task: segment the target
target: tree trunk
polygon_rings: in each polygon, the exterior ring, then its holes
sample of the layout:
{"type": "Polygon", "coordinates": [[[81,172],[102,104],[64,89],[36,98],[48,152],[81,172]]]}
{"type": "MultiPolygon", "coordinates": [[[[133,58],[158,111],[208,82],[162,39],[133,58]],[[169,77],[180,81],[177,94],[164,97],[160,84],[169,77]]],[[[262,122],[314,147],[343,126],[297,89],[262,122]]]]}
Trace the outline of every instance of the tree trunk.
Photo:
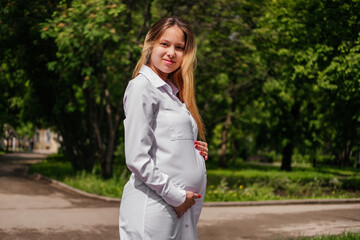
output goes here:
{"type": "Polygon", "coordinates": [[[115,138],[115,130],[109,128],[110,135],[107,141],[108,145],[105,152],[105,148],[101,155],[103,155],[100,160],[101,164],[102,175],[104,179],[108,179],[112,178],[113,174],[113,157],[115,138]]]}
{"type": "Polygon", "coordinates": [[[292,160],[292,156],[294,149],[294,142],[296,142],[296,134],[298,133],[296,125],[297,125],[298,118],[300,113],[300,108],[301,104],[299,102],[295,102],[291,109],[290,114],[289,118],[288,116],[286,123],[285,121],[286,131],[285,138],[289,140],[289,141],[283,149],[282,154],[282,159],[281,170],[290,171],[292,170],[291,164],[292,160]]]}
{"type": "Polygon", "coordinates": [[[108,179],[112,178],[113,174],[113,147],[112,150],[109,148],[105,157],[102,162],[101,166],[102,170],[102,176],[104,179],[108,179]]]}
{"type": "Polygon", "coordinates": [[[358,169],[360,169],[360,143],[358,146],[357,158],[357,162],[356,167],[358,169]]]}
{"type": "Polygon", "coordinates": [[[312,164],[312,165],[314,168],[317,167],[316,151],[317,150],[314,150],[311,152],[312,164]]]}
{"type": "MultiPolygon", "coordinates": [[[[122,112],[123,114],[123,106],[121,100],[119,105],[118,105],[115,113],[113,113],[110,103],[110,94],[108,89],[106,87],[104,96],[106,101],[106,106],[105,108],[108,120],[108,137],[106,142],[107,147],[100,147],[100,160],[103,179],[107,179],[112,178],[113,174],[113,155],[115,147],[115,143],[122,112]]],[[[101,138],[96,138],[100,141],[101,141],[101,138]]],[[[98,127],[94,125],[94,127],[98,129],[98,127]]],[[[98,143],[101,145],[103,144],[98,143]]]]}
{"type": "Polygon", "coordinates": [[[294,148],[294,147],[292,143],[293,142],[289,142],[284,148],[282,152],[282,159],[281,170],[290,171],[292,170],[291,165],[292,156],[294,148]]]}
{"type": "Polygon", "coordinates": [[[351,139],[350,141],[349,141],[343,145],[343,149],[340,154],[339,161],[339,167],[342,168],[343,168],[349,164],[350,160],[351,152],[352,152],[351,150],[353,146],[351,139]]]}
{"type": "Polygon", "coordinates": [[[71,163],[74,170],[75,171],[80,171],[84,170],[87,172],[91,172],[92,169],[94,164],[94,154],[93,147],[87,146],[79,146],[78,144],[74,143],[74,138],[70,139],[64,139],[65,146],[64,150],[71,163]]]}
{"type": "Polygon", "coordinates": [[[70,114],[73,116],[58,116],[55,119],[60,133],[63,139],[62,144],[66,156],[70,161],[75,172],[84,170],[91,173],[94,163],[96,147],[94,145],[94,141],[89,127],[84,127],[82,121],[79,121],[80,117],[80,112],[74,112],[70,114]],[[76,117],[72,117],[75,115],[76,117]]]}
{"type": "Polygon", "coordinates": [[[10,140],[10,138],[7,138],[6,152],[9,152],[10,140]]]}

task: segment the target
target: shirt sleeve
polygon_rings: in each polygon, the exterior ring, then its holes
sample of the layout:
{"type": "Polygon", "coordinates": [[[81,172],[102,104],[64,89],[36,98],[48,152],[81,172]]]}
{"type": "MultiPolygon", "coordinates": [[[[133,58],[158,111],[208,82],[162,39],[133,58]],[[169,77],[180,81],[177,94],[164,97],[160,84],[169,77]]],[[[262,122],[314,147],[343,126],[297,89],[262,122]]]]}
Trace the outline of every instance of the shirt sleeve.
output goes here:
{"type": "Polygon", "coordinates": [[[139,77],[130,81],[124,95],[124,109],[126,117],[124,121],[125,137],[125,154],[127,167],[148,186],[164,199],[169,205],[176,207],[180,205],[185,201],[186,195],[186,191],[180,188],[173,183],[167,174],[160,171],[156,165],[150,154],[151,148],[155,146],[154,138],[155,138],[152,125],[155,118],[155,114],[158,108],[158,101],[155,89],[147,79],[139,77]]]}

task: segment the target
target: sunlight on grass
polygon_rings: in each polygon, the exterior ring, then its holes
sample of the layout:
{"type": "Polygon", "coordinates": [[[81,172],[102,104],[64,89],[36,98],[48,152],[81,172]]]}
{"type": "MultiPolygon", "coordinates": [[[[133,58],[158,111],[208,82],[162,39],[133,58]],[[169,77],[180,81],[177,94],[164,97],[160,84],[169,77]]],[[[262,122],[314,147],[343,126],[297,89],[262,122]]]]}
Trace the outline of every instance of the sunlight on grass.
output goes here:
{"type": "Polygon", "coordinates": [[[99,175],[90,174],[92,173],[81,172],[72,177],[65,177],[64,183],[76,188],[83,190],[87,192],[105,196],[117,198],[121,198],[123,189],[123,187],[126,183],[127,179],[120,177],[113,177],[112,179],[106,180],[102,179],[99,175]]]}
{"type": "Polygon", "coordinates": [[[311,237],[302,237],[291,239],[294,240],[359,240],[360,238],[360,232],[350,233],[352,232],[348,232],[338,235],[326,235],[311,237]]]}
{"type": "MultiPolygon", "coordinates": [[[[209,169],[207,172],[207,179],[208,183],[204,201],[248,201],[271,200],[294,199],[320,199],[343,198],[355,198],[359,196],[360,190],[360,177],[359,173],[355,171],[326,168],[321,169],[320,172],[312,168],[296,168],[291,172],[284,172],[273,166],[256,166],[252,169],[253,165],[249,164],[242,164],[242,169],[209,169]]],[[[70,163],[61,154],[51,156],[42,162],[31,166],[28,173],[38,173],[50,178],[64,182],[64,183],[87,192],[110,197],[120,198],[124,186],[128,180],[130,172],[125,165],[116,165],[113,178],[105,180],[101,177],[100,167],[96,165],[91,173],[81,172],[74,173],[70,163]]]]}

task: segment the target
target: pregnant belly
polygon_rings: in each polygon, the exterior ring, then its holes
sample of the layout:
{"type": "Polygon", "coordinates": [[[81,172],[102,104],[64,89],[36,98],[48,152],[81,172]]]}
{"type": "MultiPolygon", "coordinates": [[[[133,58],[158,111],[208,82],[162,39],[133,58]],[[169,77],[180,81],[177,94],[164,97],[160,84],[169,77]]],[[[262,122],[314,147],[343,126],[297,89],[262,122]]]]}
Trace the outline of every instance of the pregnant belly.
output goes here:
{"type": "Polygon", "coordinates": [[[203,189],[206,184],[206,169],[203,157],[197,152],[193,152],[192,157],[188,156],[187,158],[183,158],[176,164],[174,164],[172,170],[168,172],[171,179],[180,187],[184,189],[189,191],[198,192],[203,189]]]}
{"type": "Polygon", "coordinates": [[[182,174],[180,181],[180,182],[184,184],[185,187],[183,188],[186,190],[195,192],[199,193],[200,190],[204,188],[204,185],[206,185],[206,174],[204,170],[202,169],[190,169],[188,170],[182,174]]]}

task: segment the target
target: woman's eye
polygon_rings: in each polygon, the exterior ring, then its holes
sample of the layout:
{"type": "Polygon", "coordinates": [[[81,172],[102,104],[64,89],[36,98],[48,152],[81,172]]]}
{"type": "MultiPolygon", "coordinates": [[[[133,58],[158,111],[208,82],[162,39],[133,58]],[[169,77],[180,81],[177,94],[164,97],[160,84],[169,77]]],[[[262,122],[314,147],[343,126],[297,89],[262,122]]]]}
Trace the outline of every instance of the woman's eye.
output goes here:
{"type": "Polygon", "coordinates": [[[177,49],[180,50],[184,50],[184,47],[180,46],[178,46],[177,49]]]}
{"type": "Polygon", "coordinates": [[[165,46],[167,46],[167,43],[160,43],[160,45],[165,46]]]}

